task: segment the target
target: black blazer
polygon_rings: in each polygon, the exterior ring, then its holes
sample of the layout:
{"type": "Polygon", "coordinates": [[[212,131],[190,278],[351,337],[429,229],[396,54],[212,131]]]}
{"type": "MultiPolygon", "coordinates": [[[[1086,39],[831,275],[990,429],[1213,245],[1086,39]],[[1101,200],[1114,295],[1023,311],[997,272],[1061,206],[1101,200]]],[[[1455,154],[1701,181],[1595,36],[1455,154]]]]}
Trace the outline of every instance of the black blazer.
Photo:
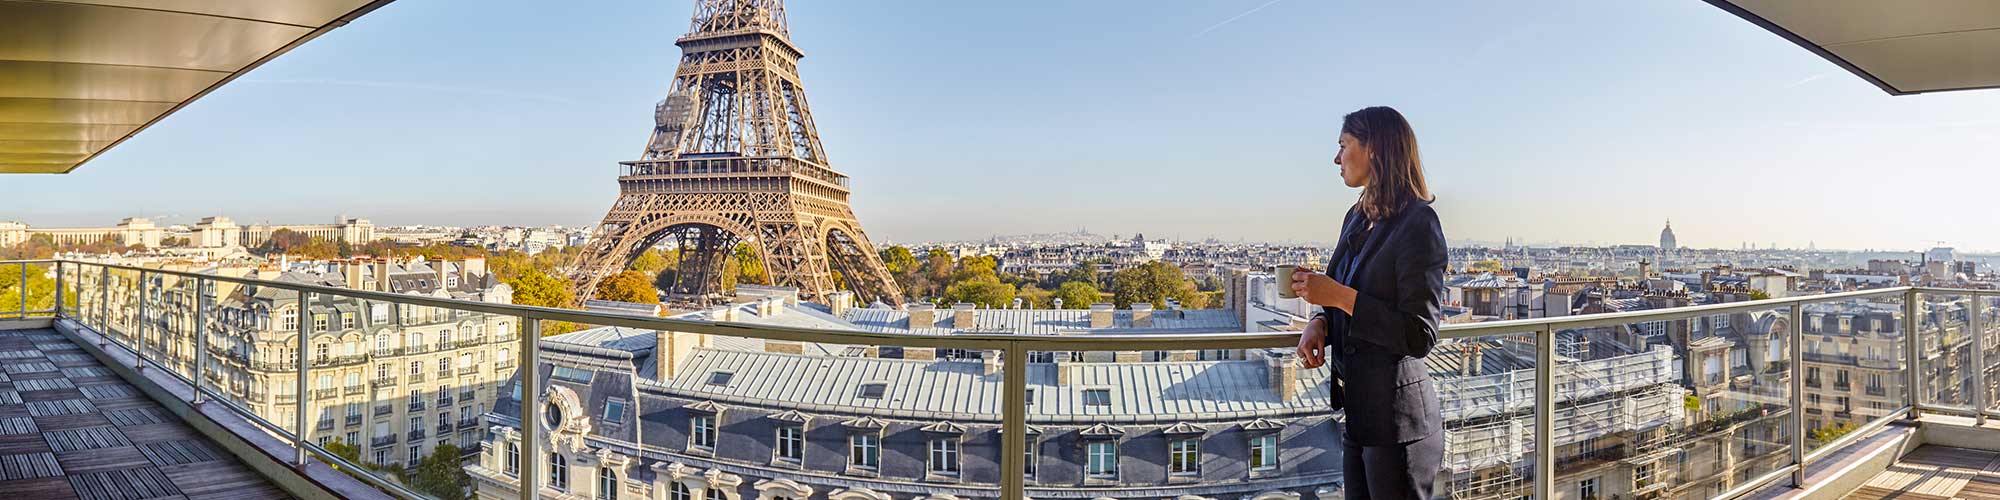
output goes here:
{"type": "Polygon", "coordinates": [[[1396,215],[1379,222],[1364,238],[1360,234],[1368,223],[1358,208],[1349,210],[1326,274],[1357,290],[1353,315],[1332,307],[1323,308],[1328,327],[1328,358],[1334,377],[1343,383],[1332,387],[1334,409],[1346,408],[1346,436],[1361,446],[1380,446],[1404,443],[1428,437],[1442,429],[1438,397],[1424,358],[1437,342],[1438,318],[1446,291],[1442,280],[1449,259],[1439,219],[1429,202],[1418,200],[1410,203],[1396,215]]]}

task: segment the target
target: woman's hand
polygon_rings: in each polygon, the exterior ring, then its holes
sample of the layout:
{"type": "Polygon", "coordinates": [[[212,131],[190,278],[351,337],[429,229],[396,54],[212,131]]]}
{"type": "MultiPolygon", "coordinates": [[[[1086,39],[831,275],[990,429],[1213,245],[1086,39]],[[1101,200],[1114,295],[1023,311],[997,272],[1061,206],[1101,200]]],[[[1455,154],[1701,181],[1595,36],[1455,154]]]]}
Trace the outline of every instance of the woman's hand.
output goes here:
{"type": "Polygon", "coordinates": [[[1327,333],[1327,324],[1324,316],[1317,316],[1311,320],[1302,333],[1300,342],[1297,348],[1297,353],[1304,368],[1319,368],[1325,361],[1323,352],[1327,333]]]}
{"type": "Polygon", "coordinates": [[[1335,308],[1351,313],[1353,309],[1355,290],[1334,280],[1325,274],[1313,272],[1307,269],[1301,268],[1293,273],[1291,287],[1296,294],[1310,304],[1335,308]]]}

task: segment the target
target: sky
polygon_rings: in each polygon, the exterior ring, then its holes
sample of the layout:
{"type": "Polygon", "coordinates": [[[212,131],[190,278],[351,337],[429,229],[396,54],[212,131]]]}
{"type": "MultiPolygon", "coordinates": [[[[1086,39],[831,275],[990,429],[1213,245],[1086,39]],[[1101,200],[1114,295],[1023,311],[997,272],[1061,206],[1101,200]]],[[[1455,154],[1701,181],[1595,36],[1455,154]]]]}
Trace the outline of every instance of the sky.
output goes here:
{"type": "MultiPolygon", "coordinates": [[[[789,2],[791,38],[807,55],[799,68],[831,166],[853,177],[855,211],[876,242],[918,242],[1080,229],[1107,235],[1262,241],[1328,241],[1357,192],[1341,185],[1332,162],[1341,114],[1369,105],[1393,105],[1412,121],[1447,235],[1456,241],[1651,245],[1669,218],[1683,247],[1924,248],[1941,244],[1972,251],[2000,250],[2000,223],[1992,196],[2000,186],[2000,90],[1893,97],[1815,55],[1703,2],[1378,2],[1303,0],[1196,0],[968,2],[844,0],[789,2]]],[[[672,78],[692,0],[593,1],[587,9],[558,9],[543,1],[399,1],[298,48],[189,106],[69,175],[0,177],[0,218],[42,226],[104,226],[133,215],[176,224],[221,214],[243,223],[324,223],[344,214],[384,225],[591,225],[617,196],[617,162],[638,157],[672,78]]]]}

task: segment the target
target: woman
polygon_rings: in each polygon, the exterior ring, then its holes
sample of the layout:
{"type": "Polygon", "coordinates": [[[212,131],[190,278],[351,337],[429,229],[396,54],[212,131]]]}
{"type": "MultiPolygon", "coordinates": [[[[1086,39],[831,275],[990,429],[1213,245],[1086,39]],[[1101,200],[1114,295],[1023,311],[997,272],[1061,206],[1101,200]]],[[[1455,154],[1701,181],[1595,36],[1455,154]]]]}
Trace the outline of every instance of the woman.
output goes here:
{"type": "Polygon", "coordinates": [[[1291,276],[1293,290],[1303,299],[1324,309],[1310,321],[1297,349],[1305,367],[1316,368],[1331,359],[1333,408],[1346,410],[1342,435],[1346,499],[1351,500],[1429,500],[1434,478],[1442,463],[1444,438],[1438,400],[1424,358],[1437,342],[1437,319],[1444,294],[1443,275],[1447,262],[1445,239],[1424,180],[1414,133],[1402,115],[1388,107],[1369,107],[1344,116],[1336,164],[1347,187],[1362,188],[1357,203],[1348,211],[1327,274],[1301,269],[1291,276]]]}

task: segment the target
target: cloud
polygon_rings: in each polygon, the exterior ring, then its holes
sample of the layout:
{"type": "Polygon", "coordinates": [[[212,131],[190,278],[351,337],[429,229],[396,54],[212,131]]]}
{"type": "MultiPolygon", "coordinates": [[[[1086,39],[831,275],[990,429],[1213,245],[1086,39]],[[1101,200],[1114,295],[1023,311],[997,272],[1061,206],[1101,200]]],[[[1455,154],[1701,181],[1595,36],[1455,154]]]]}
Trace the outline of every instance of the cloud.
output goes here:
{"type": "Polygon", "coordinates": [[[498,89],[454,86],[404,82],[329,79],[245,79],[245,83],[296,85],[321,85],[438,92],[496,98],[532,100],[556,104],[580,104],[576,100],[561,96],[519,92],[498,89]]]}
{"type": "Polygon", "coordinates": [[[1285,0],[1269,0],[1269,1],[1217,23],[1209,26],[1196,33],[1193,37],[1201,37],[1214,30],[1262,10],[1285,0]]]}

